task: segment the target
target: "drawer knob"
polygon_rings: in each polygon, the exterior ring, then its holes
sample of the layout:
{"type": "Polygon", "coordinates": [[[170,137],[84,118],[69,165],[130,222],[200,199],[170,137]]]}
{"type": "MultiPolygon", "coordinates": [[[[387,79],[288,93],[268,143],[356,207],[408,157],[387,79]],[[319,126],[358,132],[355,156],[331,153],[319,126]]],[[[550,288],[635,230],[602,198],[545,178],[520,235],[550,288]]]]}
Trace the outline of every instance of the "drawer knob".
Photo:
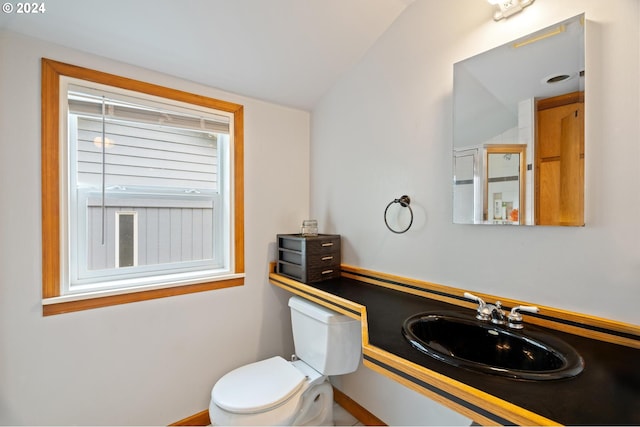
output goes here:
{"type": "Polygon", "coordinates": [[[333,246],[333,242],[324,242],[326,243],[322,243],[321,246],[324,247],[328,247],[333,246]]]}
{"type": "Polygon", "coordinates": [[[333,256],[325,256],[321,258],[322,261],[326,261],[334,259],[333,258],[333,256]]]}
{"type": "Polygon", "coordinates": [[[320,273],[323,275],[333,273],[333,270],[331,269],[329,270],[325,270],[320,273]]]}

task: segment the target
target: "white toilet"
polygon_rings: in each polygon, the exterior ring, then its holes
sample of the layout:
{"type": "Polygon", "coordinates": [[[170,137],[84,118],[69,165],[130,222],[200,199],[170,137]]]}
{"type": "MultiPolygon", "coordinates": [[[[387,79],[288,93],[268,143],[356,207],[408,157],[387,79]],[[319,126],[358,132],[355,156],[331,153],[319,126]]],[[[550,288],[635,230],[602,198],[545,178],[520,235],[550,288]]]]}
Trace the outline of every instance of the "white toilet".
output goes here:
{"type": "Polygon", "coordinates": [[[328,380],[328,375],[340,375],[354,372],[358,367],[361,356],[361,329],[360,322],[296,296],[289,299],[294,342],[297,360],[289,362],[278,356],[240,367],[223,376],[212,388],[209,413],[212,424],[218,425],[333,425],[333,392],[328,380]]]}

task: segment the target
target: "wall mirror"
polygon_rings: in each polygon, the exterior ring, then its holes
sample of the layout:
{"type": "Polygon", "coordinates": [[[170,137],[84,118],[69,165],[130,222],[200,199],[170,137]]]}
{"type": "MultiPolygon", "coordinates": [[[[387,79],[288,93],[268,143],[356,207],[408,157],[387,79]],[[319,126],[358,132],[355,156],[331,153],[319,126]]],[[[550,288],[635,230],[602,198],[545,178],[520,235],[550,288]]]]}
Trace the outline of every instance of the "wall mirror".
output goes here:
{"type": "Polygon", "coordinates": [[[453,175],[453,222],[460,224],[550,225],[584,226],[584,80],[585,22],[584,15],[578,15],[527,36],[454,64],[453,175]]]}

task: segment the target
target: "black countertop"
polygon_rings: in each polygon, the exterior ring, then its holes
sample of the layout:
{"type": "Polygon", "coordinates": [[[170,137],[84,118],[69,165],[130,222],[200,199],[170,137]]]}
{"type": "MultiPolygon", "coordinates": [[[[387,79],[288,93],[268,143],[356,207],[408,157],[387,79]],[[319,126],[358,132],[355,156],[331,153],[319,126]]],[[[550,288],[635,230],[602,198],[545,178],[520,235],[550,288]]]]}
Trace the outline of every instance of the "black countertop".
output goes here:
{"type": "Polygon", "coordinates": [[[473,311],[454,305],[342,277],[309,285],[317,289],[351,301],[366,306],[370,344],[404,359],[439,373],[559,423],[567,425],[640,425],[640,351],[633,348],[525,324],[525,329],[536,330],[552,334],[568,343],[578,351],[585,361],[584,371],[574,378],[556,380],[534,381],[518,380],[474,372],[452,366],[432,358],[414,349],[402,335],[401,330],[404,319],[419,312],[438,310],[455,311],[473,316],[473,311]]]}

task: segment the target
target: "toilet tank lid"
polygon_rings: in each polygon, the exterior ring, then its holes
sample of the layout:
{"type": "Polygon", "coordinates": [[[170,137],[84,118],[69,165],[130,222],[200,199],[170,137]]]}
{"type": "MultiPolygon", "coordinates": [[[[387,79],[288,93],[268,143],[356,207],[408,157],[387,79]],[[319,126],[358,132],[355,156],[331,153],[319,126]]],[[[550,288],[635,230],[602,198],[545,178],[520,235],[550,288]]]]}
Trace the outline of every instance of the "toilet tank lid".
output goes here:
{"type": "Polygon", "coordinates": [[[305,375],[279,355],[272,358],[249,364],[238,368],[224,375],[215,385],[212,390],[212,399],[217,406],[229,412],[244,414],[263,412],[286,401],[301,388],[305,380],[305,375]]]}
{"type": "Polygon", "coordinates": [[[293,309],[299,312],[303,313],[321,322],[326,323],[350,322],[354,322],[358,321],[345,315],[343,315],[327,308],[300,297],[294,296],[289,299],[288,306],[293,309]]]}

